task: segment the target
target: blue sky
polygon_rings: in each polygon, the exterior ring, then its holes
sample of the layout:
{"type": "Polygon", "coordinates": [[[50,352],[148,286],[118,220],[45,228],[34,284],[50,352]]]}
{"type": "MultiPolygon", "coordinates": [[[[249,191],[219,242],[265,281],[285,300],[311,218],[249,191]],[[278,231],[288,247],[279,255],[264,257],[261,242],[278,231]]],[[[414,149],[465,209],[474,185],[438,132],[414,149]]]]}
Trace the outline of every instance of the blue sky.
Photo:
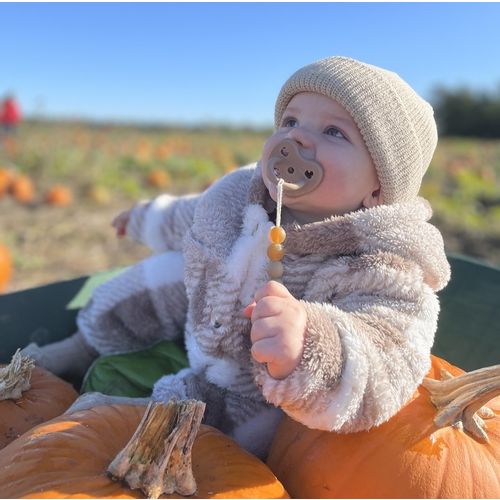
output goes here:
{"type": "Polygon", "coordinates": [[[16,94],[26,113],[57,117],[187,123],[210,122],[259,125],[272,123],[274,101],[281,85],[291,73],[305,64],[330,55],[346,55],[396,71],[427,99],[436,84],[454,87],[460,85],[491,90],[500,88],[500,3],[77,3],[1,3],[0,8],[1,45],[0,72],[0,93],[10,90],[16,94]]]}

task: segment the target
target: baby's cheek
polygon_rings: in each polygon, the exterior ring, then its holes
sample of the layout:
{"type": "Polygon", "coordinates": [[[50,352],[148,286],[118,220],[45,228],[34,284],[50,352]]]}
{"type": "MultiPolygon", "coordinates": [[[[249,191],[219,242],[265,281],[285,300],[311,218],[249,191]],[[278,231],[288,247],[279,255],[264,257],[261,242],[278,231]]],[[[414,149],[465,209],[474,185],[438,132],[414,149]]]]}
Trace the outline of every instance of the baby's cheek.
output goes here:
{"type": "Polygon", "coordinates": [[[342,170],[334,168],[330,168],[325,174],[322,184],[322,191],[327,192],[331,195],[342,193],[344,193],[349,189],[349,185],[348,176],[342,170]]]}

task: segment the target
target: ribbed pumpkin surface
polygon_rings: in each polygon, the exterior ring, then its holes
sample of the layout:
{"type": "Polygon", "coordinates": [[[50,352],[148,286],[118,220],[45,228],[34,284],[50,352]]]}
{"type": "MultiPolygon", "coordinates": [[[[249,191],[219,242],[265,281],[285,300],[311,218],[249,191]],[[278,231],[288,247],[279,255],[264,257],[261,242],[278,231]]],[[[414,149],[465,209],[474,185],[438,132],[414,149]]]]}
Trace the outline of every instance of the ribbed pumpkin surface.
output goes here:
{"type": "Polygon", "coordinates": [[[0,400],[0,450],[4,447],[25,432],[35,426],[62,414],[77,398],[78,394],[71,385],[49,372],[39,367],[34,367],[31,377],[31,388],[23,393],[22,398],[15,400],[0,400]]]}
{"type": "Polygon", "coordinates": [[[9,282],[11,278],[13,265],[11,253],[7,247],[0,242],[0,293],[6,289],[9,282]]]}
{"type": "MultiPolygon", "coordinates": [[[[27,433],[0,452],[0,492],[6,498],[142,498],[143,494],[111,480],[106,473],[107,466],[129,440],[137,427],[146,407],[122,405],[110,405],[76,412],[70,415],[63,415],[27,433]]],[[[232,440],[213,428],[202,425],[193,448],[193,471],[198,487],[196,498],[288,498],[284,488],[264,463],[242,449],[232,440]]]]}
{"type": "MultiPolygon", "coordinates": [[[[420,386],[412,401],[386,423],[369,431],[350,434],[339,434],[309,429],[288,418],[283,420],[274,439],[267,463],[293,498],[500,498],[500,411],[499,398],[495,399],[489,407],[498,411],[495,418],[486,421],[490,444],[482,444],[460,430],[449,427],[437,429],[432,422],[437,411],[430,401],[427,390],[420,386]]],[[[440,379],[438,370],[442,367],[455,376],[464,372],[439,358],[433,357],[429,378],[440,379]]]]}

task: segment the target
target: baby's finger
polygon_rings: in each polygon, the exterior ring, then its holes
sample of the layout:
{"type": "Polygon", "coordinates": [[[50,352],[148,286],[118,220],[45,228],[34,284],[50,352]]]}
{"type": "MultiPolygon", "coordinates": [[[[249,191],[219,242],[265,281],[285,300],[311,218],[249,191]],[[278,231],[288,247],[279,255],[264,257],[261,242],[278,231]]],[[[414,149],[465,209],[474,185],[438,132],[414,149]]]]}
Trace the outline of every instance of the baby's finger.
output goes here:
{"type": "Polygon", "coordinates": [[[285,305],[286,300],[281,297],[273,296],[265,296],[259,300],[253,310],[251,318],[253,323],[254,322],[259,319],[264,318],[276,316],[282,313],[285,305]]]}
{"type": "Polygon", "coordinates": [[[259,341],[265,338],[270,338],[279,335],[281,328],[280,320],[276,317],[270,317],[268,318],[262,318],[257,320],[253,322],[252,328],[250,334],[251,342],[254,343],[259,341]]]}
{"type": "Polygon", "coordinates": [[[275,360],[277,355],[273,339],[271,338],[264,338],[253,344],[251,350],[251,354],[254,360],[260,363],[271,363],[275,360]]]}
{"type": "Polygon", "coordinates": [[[255,301],[245,307],[243,311],[243,316],[244,316],[250,319],[252,316],[253,310],[255,309],[256,303],[255,301]]]}
{"type": "Polygon", "coordinates": [[[286,298],[291,295],[287,288],[282,284],[275,281],[269,281],[255,293],[254,300],[257,302],[264,297],[269,296],[281,297],[286,298]]]}

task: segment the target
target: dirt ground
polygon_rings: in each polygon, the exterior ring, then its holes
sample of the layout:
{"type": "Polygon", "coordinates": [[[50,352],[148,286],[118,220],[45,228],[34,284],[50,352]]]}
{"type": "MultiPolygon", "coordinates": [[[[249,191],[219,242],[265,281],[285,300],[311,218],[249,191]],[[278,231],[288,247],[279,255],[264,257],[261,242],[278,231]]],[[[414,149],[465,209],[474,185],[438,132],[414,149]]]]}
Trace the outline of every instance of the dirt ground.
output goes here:
{"type": "Polygon", "coordinates": [[[7,291],[11,292],[31,287],[71,278],[99,271],[130,264],[149,255],[149,251],[141,245],[126,239],[117,239],[110,224],[114,215],[128,206],[73,206],[65,208],[55,208],[44,205],[33,207],[20,206],[10,199],[2,199],[0,203],[0,237],[11,249],[14,261],[14,272],[7,291]]]}
{"type": "MultiPolygon", "coordinates": [[[[119,202],[109,206],[83,205],[76,204],[66,208],[55,208],[44,205],[29,207],[19,205],[10,198],[0,199],[0,240],[9,246],[12,251],[14,259],[14,271],[7,293],[92,273],[102,270],[128,265],[150,255],[149,250],[139,244],[126,239],[117,239],[110,224],[114,215],[128,206],[128,202],[119,202]]],[[[443,232],[447,251],[467,254],[481,258],[492,264],[500,266],[500,241],[463,233],[456,233],[442,226],[438,221],[434,221],[443,232]]]]}

